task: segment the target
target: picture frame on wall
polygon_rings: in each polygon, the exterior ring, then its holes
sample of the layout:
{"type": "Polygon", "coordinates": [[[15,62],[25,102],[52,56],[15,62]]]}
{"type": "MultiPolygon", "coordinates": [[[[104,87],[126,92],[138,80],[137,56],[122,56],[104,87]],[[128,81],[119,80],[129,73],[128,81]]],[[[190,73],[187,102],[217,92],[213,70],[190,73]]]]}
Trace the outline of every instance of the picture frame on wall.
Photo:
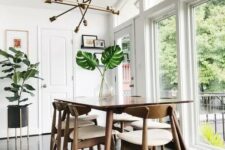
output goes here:
{"type": "Polygon", "coordinates": [[[95,48],[94,44],[94,40],[97,40],[97,36],[95,35],[82,35],[82,43],[81,47],[84,48],[95,48]]]}
{"type": "Polygon", "coordinates": [[[25,53],[28,54],[29,48],[29,32],[25,30],[5,30],[6,44],[6,49],[9,49],[9,47],[12,47],[25,53]]]}
{"type": "Polygon", "coordinates": [[[97,39],[99,40],[94,40],[94,44],[95,48],[97,48],[104,49],[105,47],[105,40],[101,40],[97,39]]]}

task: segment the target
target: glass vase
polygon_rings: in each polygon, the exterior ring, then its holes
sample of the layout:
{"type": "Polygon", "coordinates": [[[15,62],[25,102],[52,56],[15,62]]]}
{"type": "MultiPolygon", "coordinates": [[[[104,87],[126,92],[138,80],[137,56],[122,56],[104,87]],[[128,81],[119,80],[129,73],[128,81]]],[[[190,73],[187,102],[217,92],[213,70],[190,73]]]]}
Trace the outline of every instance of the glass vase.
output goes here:
{"type": "Polygon", "coordinates": [[[113,89],[111,85],[107,83],[107,81],[103,78],[102,77],[99,87],[98,92],[98,96],[100,99],[104,99],[104,98],[113,96],[113,89]]]}

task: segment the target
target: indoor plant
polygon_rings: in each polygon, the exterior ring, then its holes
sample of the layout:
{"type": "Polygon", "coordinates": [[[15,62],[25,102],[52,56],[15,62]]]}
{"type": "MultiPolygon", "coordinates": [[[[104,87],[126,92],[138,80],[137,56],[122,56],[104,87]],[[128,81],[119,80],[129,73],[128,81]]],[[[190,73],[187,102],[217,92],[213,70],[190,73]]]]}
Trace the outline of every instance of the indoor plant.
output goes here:
{"type": "Polygon", "coordinates": [[[2,72],[5,76],[0,77],[0,79],[4,79],[10,82],[10,85],[4,88],[5,91],[13,93],[12,94],[12,96],[6,98],[9,102],[13,102],[17,104],[7,106],[9,107],[8,108],[8,127],[11,128],[15,128],[27,126],[28,122],[28,110],[27,106],[30,104],[25,103],[24,105],[23,103],[28,101],[28,99],[24,93],[28,93],[29,95],[34,96],[35,95],[31,92],[35,90],[35,88],[34,87],[27,83],[29,79],[34,78],[36,78],[41,79],[36,75],[39,73],[37,68],[38,68],[39,63],[32,64],[26,54],[20,51],[10,47],[8,52],[1,50],[0,51],[0,56],[2,56],[4,60],[0,62],[0,64],[2,68],[2,72]],[[22,124],[20,124],[20,121],[22,121],[22,124]]]}
{"type": "MultiPolygon", "coordinates": [[[[120,47],[117,45],[113,45],[115,46],[110,46],[104,49],[104,50],[101,54],[101,59],[100,61],[96,56],[96,55],[89,52],[82,51],[78,51],[77,53],[76,60],[77,64],[81,67],[88,70],[92,70],[92,71],[96,69],[98,70],[101,76],[101,82],[99,92],[99,97],[103,97],[104,96],[103,94],[105,78],[105,74],[107,70],[116,68],[117,66],[121,64],[121,63],[124,59],[124,54],[120,47]],[[99,65],[99,64],[101,60],[102,66],[100,67],[99,65]]],[[[107,84],[106,85],[107,87],[107,84]]]]}

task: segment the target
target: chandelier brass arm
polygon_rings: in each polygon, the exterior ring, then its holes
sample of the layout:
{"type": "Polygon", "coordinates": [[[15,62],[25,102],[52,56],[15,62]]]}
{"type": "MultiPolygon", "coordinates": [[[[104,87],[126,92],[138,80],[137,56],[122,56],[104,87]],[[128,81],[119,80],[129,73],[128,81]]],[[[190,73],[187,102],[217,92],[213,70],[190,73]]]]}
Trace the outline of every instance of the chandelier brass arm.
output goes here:
{"type": "Polygon", "coordinates": [[[73,7],[56,16],[51,17],[50,20],[52,22],[56,20],[59,17],[77,8],[79,8],[82,16],[77,27],[76,27],[74,31],[77,33],[79,30],[81,24],[83,21],[84,26],[87,26],[87,19],[86,21],[85,16],[89,8],[90,9],[110,13],[115,15],[119,15],[119,11],[115,11],[112,7],[108,6],[106,8],[98,6],[92,5],[91,4],[92,0],[82,0],[82,2],[79,2],[79,0],[75,1],[69,0],[46,0],[45,3],[49,3],[50,4],[52,3],[65,5],[70,6],[72,6],[73,7]]]}

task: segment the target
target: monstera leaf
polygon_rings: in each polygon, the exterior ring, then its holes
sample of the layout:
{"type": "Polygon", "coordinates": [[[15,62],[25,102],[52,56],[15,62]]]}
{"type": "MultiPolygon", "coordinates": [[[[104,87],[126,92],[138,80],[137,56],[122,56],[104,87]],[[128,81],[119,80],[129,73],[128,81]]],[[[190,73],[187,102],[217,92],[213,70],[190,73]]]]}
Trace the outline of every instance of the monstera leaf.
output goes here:
{"type": "Polygon", "coordinates": [[[99,64],[99,60],[95,57],[97,56],[91,53],[82,51],[78,51],[76,59],[76,63],[81,67],[88,70],[95,70],[95,69],[99,64]]]}
{"type": "Polygon", "coordinates": [[[120,47],[117,45],[115,46],[111,46],[105,49],[103,53],[102,52],[101,62],[105,65],[106,69],[112,69],[118,66],[124,59],[124,54],[120,47]]]}

